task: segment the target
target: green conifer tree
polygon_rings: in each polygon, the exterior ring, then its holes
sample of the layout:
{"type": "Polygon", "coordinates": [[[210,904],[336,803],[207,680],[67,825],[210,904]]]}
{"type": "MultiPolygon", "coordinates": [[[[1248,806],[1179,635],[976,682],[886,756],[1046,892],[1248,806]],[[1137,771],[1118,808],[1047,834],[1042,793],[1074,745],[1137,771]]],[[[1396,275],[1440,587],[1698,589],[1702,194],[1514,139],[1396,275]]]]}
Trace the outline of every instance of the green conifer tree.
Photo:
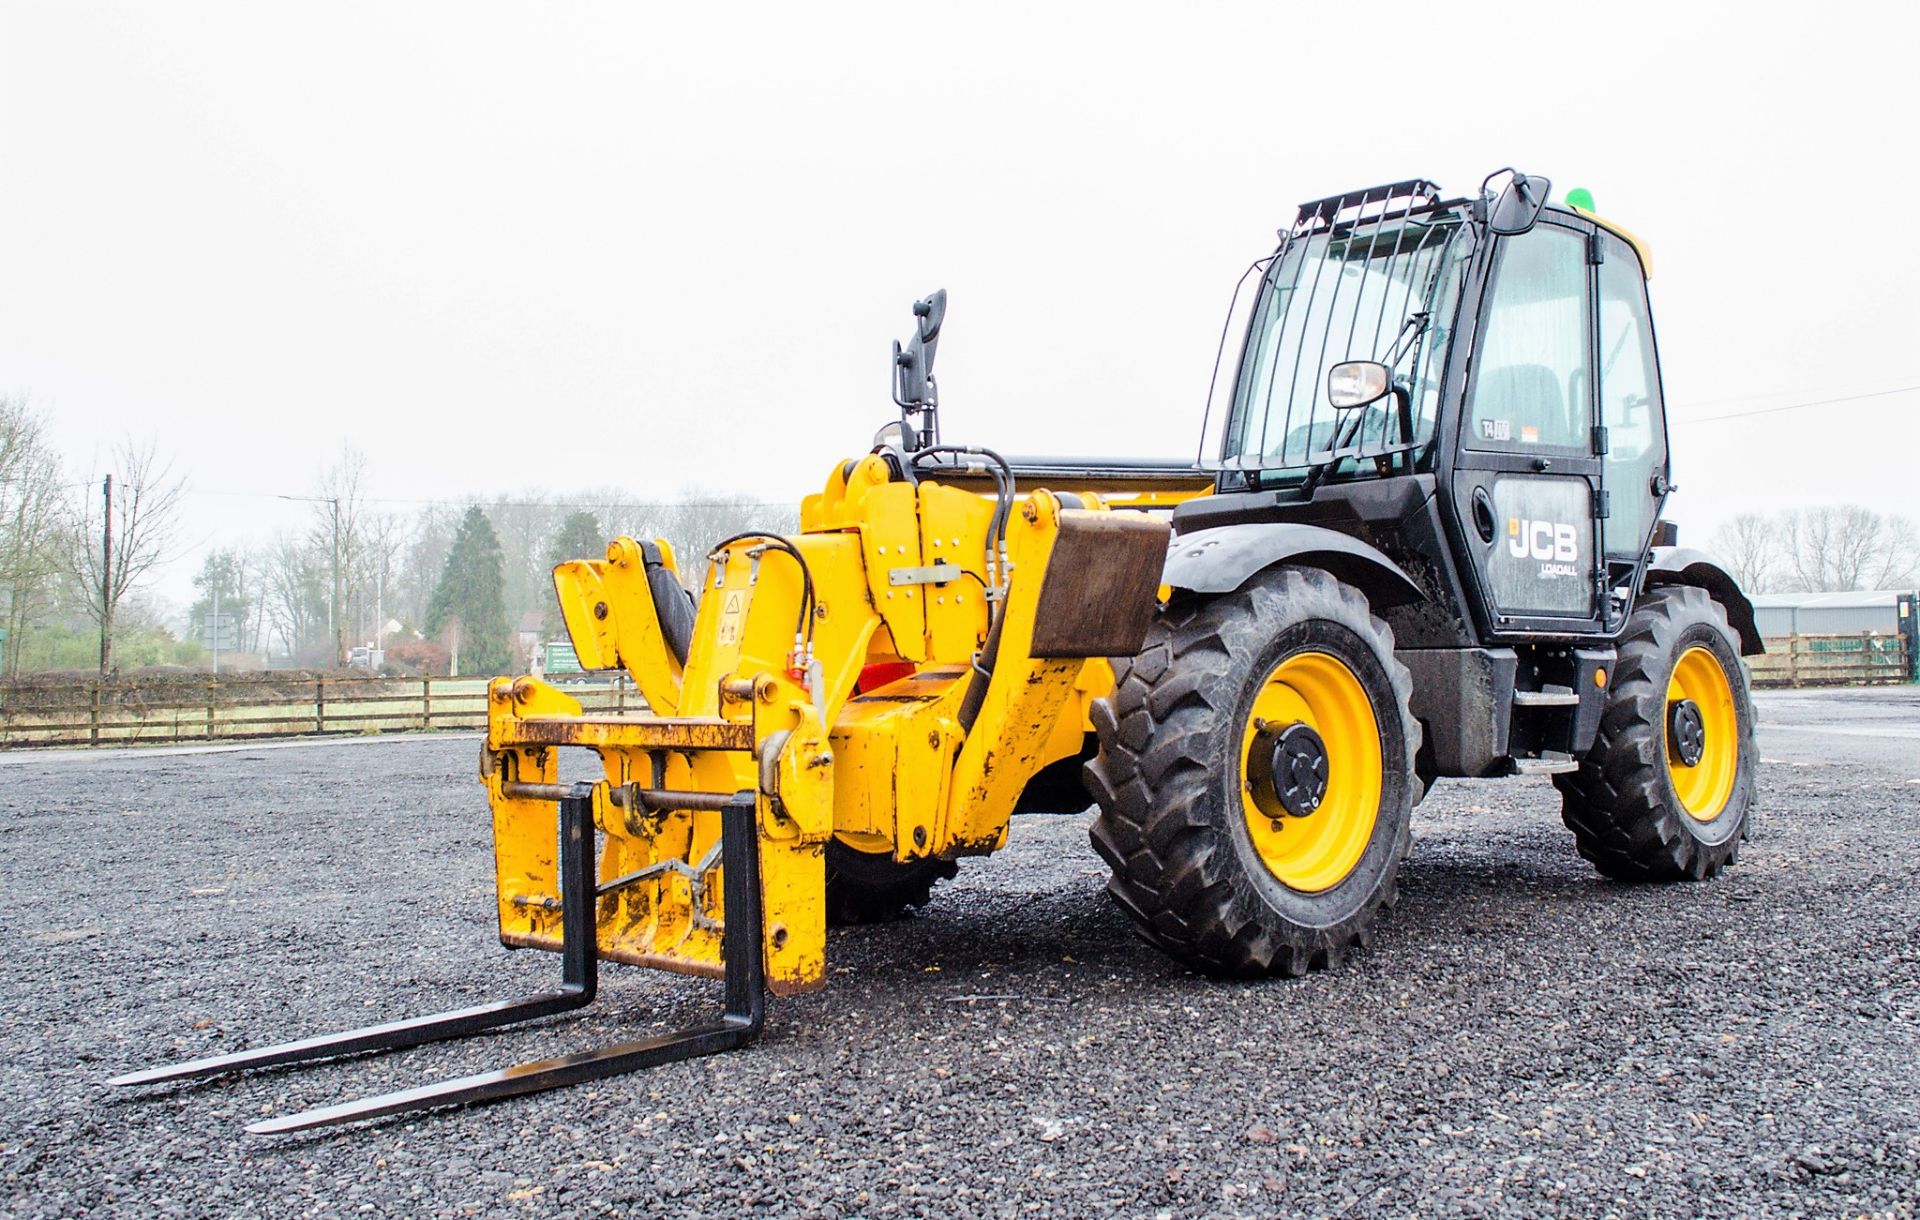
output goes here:
{"type": "Polygon", "coordinates": [[[477,505],[467,509],[457,529],[440,576],[428,601],[426,626],[429,635],[446,643],[458,656],[458,672],[464,675],[490,675],[505,672],[511,662],[505,607],[502,547],[488,518],[477,505]]]}
{"type": "MultiPolygon", "coordinates": [[[[607,540],[597,519],[590,511],[574,511],[565,518],[548,547],[547,558],[549,568],[570,560],[591,560],[601,558],[605,551],[607,540]]],[[[565,640],[567,636],[564,622],[552,584],[548,582],[542,593],[543,627],[546,640],[565,640]]]]}

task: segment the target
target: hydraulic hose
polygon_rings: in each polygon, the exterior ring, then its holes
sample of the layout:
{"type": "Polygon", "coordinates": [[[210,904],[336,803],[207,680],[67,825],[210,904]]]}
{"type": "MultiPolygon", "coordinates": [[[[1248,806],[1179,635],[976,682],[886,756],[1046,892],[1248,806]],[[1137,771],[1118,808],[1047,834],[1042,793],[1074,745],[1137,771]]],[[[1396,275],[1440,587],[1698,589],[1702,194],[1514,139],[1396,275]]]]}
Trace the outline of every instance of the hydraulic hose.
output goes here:
{"type": "Polygon", "coordinates": [[[960,457],[985,457],[991,464],[987,468],[994,478],[996,486],[996,506],[989,525],[986,558],[989,574],[998,581],[1000,597],[991,596],[994,590],[989,586],[990,625],[987,638],[979,655],[973,663],[968,685],[956,716],[963,732],[970,731],[984,702],[997,660],[1004,620],[1005,594],[1010,583],[1006,541],[1015,486],[1011,465],[998,452],[978,446],[936,445],[916,452],[912,458],[916,464],[924,457],[945,453],[960,457]]]}
{"type": "Polygon", "coordinates": [[[990,684],[1000,644],[1004,614],[996,610],[984,647],[972,666],[968,685],[957,713],[957,719],[963,734],[970,731],[980,711],[990,684]]]}
{"type": "Polygon", "coordinates": [[[803,598],[795,633],[796,643],[803,641],[810,653],[812,644],[815,601],[814,585],[809,566],[801,552],[784,537],[760,531],[745,531],[726,538],[712,547],[712,553],[716,554],[736,542],[758,539],[794,558],[799,567],[803,580],[803,598]]]}
{"type": "Polygon", "coordinates": [[[977,446],[937,445],[914,452],[911,460],[917,465],[922,458],[944,453],[960,457],[978,456],[987,458],[992,464],[988,469],[996,482],[996,508],[989,527],[986,557],[989,573],[995,577],[1003,590],[1007,582],[1005,567],[1007,533],[1015,487],[1014,476],[1010,465],[1005,458],[993,450],[977,446]]]}

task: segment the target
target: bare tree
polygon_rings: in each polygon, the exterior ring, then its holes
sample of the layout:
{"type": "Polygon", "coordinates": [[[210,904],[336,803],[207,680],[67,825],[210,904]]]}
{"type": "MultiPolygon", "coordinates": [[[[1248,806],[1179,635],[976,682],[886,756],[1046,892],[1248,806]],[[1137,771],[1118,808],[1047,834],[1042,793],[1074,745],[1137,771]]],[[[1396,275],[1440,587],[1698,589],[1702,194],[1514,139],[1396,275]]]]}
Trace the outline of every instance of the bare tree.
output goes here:
{"type": "Polygon", "coordinates": [[[424,624],[432,591],[443,567],[460,514],[458,508],[434,503],[415,514],[409,526],[397,567],[397,589],[390,589],[389,604],[393,615],[417,631],[424,624]]]}
{"type": "Polygon", "coordinates": [[[59,460],[45,438],[44,418],[32,410],[24,396],[0,396],[0,589],[8,599],[4,613],[5,647],[0,662],[7,674],[17,674],[28,625],[48,602],[62,568],[61,529],[64,511],[59,460]]]}
{"type": "Polygon", "coordinates": [[[693,587],[703,578],[706,554],[714,544],[731,535],[750,530],[781,534],[791,533],[798,527],[798,510],[789,506],[763,503],[744,496],[690,489],[675,503],[651,509],[638,536],[662,536],[673,546],[682,582],[693,587]]]}
{"type": "Polygon", "coordinates": [[[1902,517],[1883,515],[1853,504],[1790,511],[1782,515],[1780,528],[1788,580],[1795,590],[1811,592],[1910,587],[1920,575],[1920,548],[1911,523],[1902,517]]]}
{"type": "Polygon", "coordinates": [[[1741,513],[1721,526],[1714,536],[1713,551],[1747,594],[1769,593],[1783,563],[1781,531],[1773,520],[1761,513],[1741,513]]]}
{"type": "Polygon", "coordinates": [[[330,591],[328,612],[335,667],[346,663],[347,610],[358,585],[358,564],[364,503],[365,453],[350,446],[343,446],[340,458],[323,472],[316,494],[302,498],[315,503],[315,520],[309,536],[314,546],[328,555],[330,591]]]}
{"type": "Polygon", "coordinates": [[[268,626],[269,622],[266,575],[268,564],[268,554],[265,548],[254,546],[242,554],[242,570],[246,577],[251,619],[247,627],[246,651],[264,656],[269,650],[268,626]]]}
{"type": "Polygon", "coordinates": [[[119,475],[107,474],[98,487],[87,486],[71,509],[72,532],[68,548],[68,568],[82,592],[84,609],[100,630],[100,672],[104,677],[112,672],[112,644],[115,612],[127,595],[170,550],[185,484],[158,455],[155,441],[128,438],[115,445],[111,460],[119,475]]]}
{"type": "Polygon", "coordinates": [[[360,593],[356,622],[361,625],[361,635],[377,645],[384,643],[384,622],[394,611],[389,598],[394,595],[398,570],[407,542],[404,522],[396,513],[367,512],[356,522],[357,546],[356,580],[360,593]]]}
{"type": "Polygon", "coordinates": [[[282,530],[260,556],[259,588],[261,604],[275,634],[282,642],[289,656],[304,661],[322,644],[330,588],[327,555],[318,553],[308,542],[282,530]]]}
{"type": "Polygon", "coordinates": [[[551,583],[545,545],[569,510],[547,493],[534,492],[524,496],[498,497],[486,510],[502,548],[505,605],[509,632],[516,630],[523,616],[530,610],[539,610],[550,596],[551,583]]]}

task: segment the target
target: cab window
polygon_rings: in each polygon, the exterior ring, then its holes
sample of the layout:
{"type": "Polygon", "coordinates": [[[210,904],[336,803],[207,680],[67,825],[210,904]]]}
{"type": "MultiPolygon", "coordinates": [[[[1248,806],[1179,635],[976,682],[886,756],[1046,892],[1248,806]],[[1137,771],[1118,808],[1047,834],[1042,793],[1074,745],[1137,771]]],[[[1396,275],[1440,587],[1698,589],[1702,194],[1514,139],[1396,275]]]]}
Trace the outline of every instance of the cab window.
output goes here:
{"type": "Polygon", "coordinates": [[[1609,432],[1603,484],[1609,491],[1610,514],[1606,524],[1607,553],[1626,559],[1637,559],[1649,536],[1657,506],[1651,487],[1653,475],[1665,468],[1666,444],[1656,355],[1641,263],[1630,245],[1610,234],[1602,234],[1603,260],[1599,272],[1599,385],[1603,423],[1609,432]]]}
{"type": "Polygon", "coordinates": [[[1528,233],[1503,240],[1483,315],[1481,344],[1469,392],[1467,445],[1473,448],[1523,452],[1546,450],[1590,451],[1589,301],[1585,236],[1569,229],[1542,223],[1528,233]]]}

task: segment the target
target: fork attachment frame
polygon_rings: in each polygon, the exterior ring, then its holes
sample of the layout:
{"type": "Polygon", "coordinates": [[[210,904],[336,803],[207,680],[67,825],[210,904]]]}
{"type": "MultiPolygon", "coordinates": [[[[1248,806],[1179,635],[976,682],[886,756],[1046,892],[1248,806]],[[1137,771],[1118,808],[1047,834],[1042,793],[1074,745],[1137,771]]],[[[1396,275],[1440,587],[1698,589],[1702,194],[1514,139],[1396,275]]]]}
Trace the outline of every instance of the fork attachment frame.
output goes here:
{"type": "MultiPolygon", "coordinates": [[[[755,1038],[764,1024],[764,975],[756,802],[753,792],[740,792],[722,808],[724,1008],[714,1021],[657,1037],[511,1067],[261,1121],[246,1128],[252,1134],[276,1134],[443,1106],[471,1103],[536,1092],[737,1048],[755,1038]]],[[[558,802],[566,849],[560,860],[563,980],[557,991],[127,1074],[107,1082],[116,1086],[141,1085],[404,1047],[468,1036],[491,1028],[532,1020],[587,1006],[597,995],[596,914],[596,855],[590,784],[579,784],[558,802]]]]}

